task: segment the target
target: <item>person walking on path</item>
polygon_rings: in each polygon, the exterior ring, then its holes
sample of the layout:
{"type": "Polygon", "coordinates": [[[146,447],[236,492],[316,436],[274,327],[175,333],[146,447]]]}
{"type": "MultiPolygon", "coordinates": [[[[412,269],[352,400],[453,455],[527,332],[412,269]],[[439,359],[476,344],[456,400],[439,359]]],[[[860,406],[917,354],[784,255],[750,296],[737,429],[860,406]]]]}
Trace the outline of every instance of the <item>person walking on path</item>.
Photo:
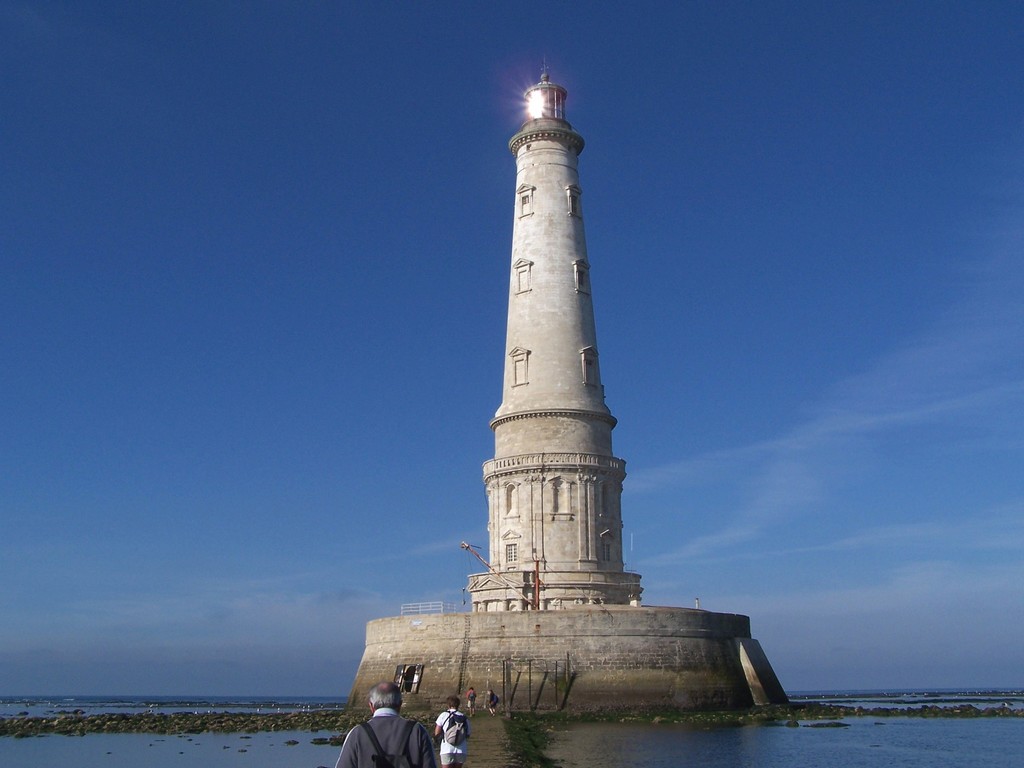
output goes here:
{"type": "Polygon", "coordinates": [[[446,711],[440,713],[436,720],[434,734],[441,737],[440,748],[440,763],[443,768],[461,768],[465,762],[468,752],[468,739],[470,735],[470,727],[468,719],[465,714],[459,711],[460,700],[458,696],[451,695],[446,699],[447,707],[446,711]],[[457,730],[461,731],[452,744],[449,735],[457,730]],[[455,727],[461,725],[461,730],[455,727]]]}
{"type": "Polygon", "coordinates": [[[488,689],[487,694],[487,707],[489,712],[493,717],[496,713],[496,709],[499,702],[499,698],[492,689],[488,689]]]}
{"type": "Polygon", "coordinates": [[[468,701],[469,715],[472,717],[475,713],[475,707],[477,694],[472,686],[466,692],[467,703],[468,701]]]}
{"type": "Polygon", "coordinates": [[[437,768],[432,741],[425,727],[415,721],[401,717],[399,713],[402,705],[401,691],[395,683],[384,681],[374,686],[369,693],[369,706],[372,713],[370,720],[351,729],[346,737],[335,768],[375,768],[378,756],[389,756],[393,763],[393,757],[404,754],[411,768],[437,768]]]}

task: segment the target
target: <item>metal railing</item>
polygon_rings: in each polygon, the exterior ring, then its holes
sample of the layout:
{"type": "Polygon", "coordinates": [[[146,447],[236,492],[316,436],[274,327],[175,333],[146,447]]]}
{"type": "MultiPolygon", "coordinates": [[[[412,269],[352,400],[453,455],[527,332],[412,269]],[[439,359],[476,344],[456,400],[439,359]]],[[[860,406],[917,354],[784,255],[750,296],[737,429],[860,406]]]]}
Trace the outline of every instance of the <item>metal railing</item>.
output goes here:
{"type": "Polygon", "coordinates": [[[448,602],[435,601],[431,602],[407,603],[401,605],[401,615],[435,614],[438,613],[452,613],[456,612],[455,602],[448,602]]]}

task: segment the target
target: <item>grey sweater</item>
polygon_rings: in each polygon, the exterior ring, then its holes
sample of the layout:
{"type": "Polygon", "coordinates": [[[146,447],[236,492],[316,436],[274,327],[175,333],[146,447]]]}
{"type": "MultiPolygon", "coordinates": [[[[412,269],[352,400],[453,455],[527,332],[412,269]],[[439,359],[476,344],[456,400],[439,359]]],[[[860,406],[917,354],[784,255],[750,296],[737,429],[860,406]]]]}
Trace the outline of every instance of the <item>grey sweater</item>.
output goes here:
{"type": "MultiPolygon", "coordinates": [[[[432,741],[423,725],[418,724],[412,729],[407,746],[399,743],[407,719],[396,715],[389,710],[379,711],[368,721],[383,749],[386,754],[399,754],[406,750],[411,764],[416,768],[437,768],[432,741]]],[[[369,737],[362,727],[357,726],[350,731],[342,747],[336,768],[374,768],[373,756],[376,751],[369,737]]]]}

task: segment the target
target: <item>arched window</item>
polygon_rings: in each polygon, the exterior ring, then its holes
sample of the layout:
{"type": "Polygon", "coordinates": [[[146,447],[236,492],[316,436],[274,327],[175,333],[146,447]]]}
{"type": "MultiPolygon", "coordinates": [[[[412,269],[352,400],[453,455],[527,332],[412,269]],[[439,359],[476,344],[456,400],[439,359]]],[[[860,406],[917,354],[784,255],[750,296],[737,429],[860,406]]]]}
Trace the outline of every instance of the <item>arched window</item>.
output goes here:
{"type": "Polygon", "coordinates": [[[509,483],[505,488],[505,516],[518,517],[517,490],[517,486],[513,483],[509,483]]]}

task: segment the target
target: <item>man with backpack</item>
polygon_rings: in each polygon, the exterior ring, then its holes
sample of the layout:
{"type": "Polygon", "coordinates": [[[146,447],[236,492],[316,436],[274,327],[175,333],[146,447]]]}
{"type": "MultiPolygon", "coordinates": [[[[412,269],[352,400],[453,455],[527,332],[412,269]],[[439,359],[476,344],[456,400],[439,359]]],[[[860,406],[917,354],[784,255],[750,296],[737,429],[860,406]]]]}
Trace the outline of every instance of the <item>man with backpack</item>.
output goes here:
{"type": "Polygon", "coordinates": [[[459,711],[460,701],[458,696],[453,695],[446,698],[447,709],[436,718],[434,734],[441,737],[440,756],[440,761],[442,768],[461,768],[465,761],[468,753],[467,742],[470,735],[470,725],[467,716],[459,711]]]}
{"type": "Polygon", "coordinates": [[[437,768],[431,739],[423,725],[398,715],[402,704],[401,691],[395,683],[385,681],[377,684],[369,693],[369,706],[372,713],[370,720],[355,727],[348,733],[335,768],[437,768]]]}
{"type": "Polygon", "coordinates": [[[495,716],[497,707],[500,700],[492,688],[487,690],[487,708],[491,716],[495,716]]]}

